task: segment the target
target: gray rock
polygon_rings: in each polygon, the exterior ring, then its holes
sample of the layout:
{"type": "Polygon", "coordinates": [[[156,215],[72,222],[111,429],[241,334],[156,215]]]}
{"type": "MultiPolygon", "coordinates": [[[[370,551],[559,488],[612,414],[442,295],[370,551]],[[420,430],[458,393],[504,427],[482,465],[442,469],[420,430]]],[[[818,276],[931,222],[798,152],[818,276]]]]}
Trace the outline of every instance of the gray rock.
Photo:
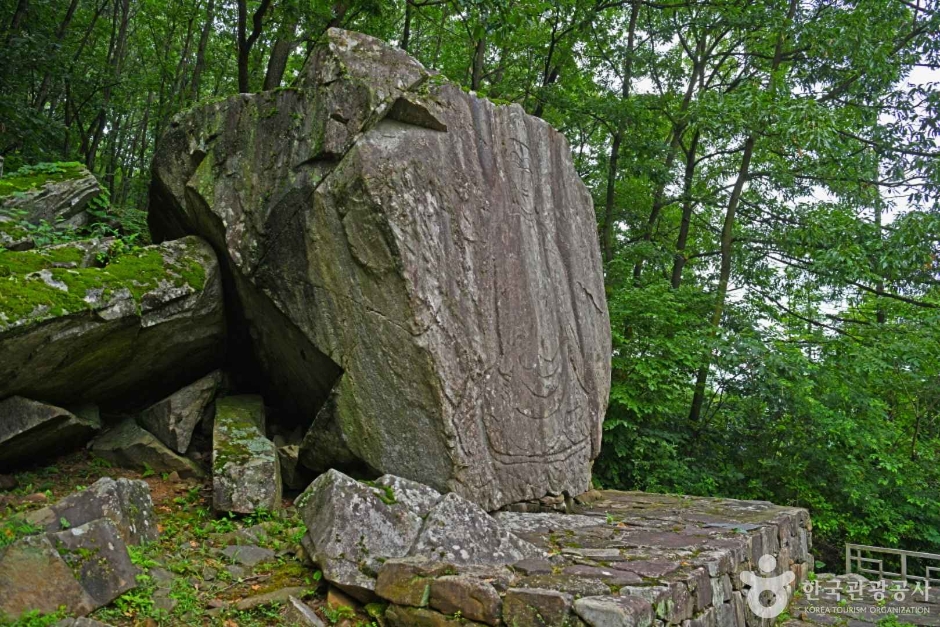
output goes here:
{"type": "Polygon", "coordinates": [[[284,616],[284,624],[300,627],[325,627],[324,623],[317,615],[311,607],[294,596],[289,596],[286,605],[284,616]]]}
{"type": "Polygon", "coordinates": [[[26,521],[49,532],[61,531],[63,519],[72,528],[103,518],[110,520],[115,526],[126,544],[138,545],[143,542],[152,542],[158,540],[159,534],[152,503],[149,486],[143,481],[122,478],[115,480],[105,476],[83,491],[74,493],[47,507],[27,514],[26,521]]]}
{"type": "Polygon", "coordinates": [[[417,607],[424,607],[428,605],[430,598],[430,589],[432,580],[437,577],[456,572],[452,567],[440,562],[430,561],[424,558],[387,559],[380,567],[375,585],[375,593],[383,599],[392,603],[417,607]]]}
{"type": "Polygon", "coordinates": [[[571,613],[573,598],[571,594],[545,589],[534,589],[515,588],[508,590],[503,600],[503,611],[502,615],[504,623],[516,627],[567,627],[571,613]]]}
{"type": "Polygon", "coordinates": [[[439,612],[425,608],[405,607],[392,605],[386,610],[385,619],[389,627],[468,627],[481,626],[484,624],[461,617],[449,616],[439,612]]]}
{"type": "Polygon", "coordinates": [[[383,475],[374,481],[375,486],[385,491],[387,497],[406,506],[411,511],[423,519],[441,499],[442,495],[432,488],[420,483],[392,475],[383,475]]]}
{"type": "Polygon", "coordinates": [[[0,468],[9,469],[19,464],[49,458],[67,449],[82,445],[101,427],[100,418],[76,415],[62,408],[17,396],[13,396],[0,402],[0,468]]]}
{"type": "Polygon", "coordinates": [[[84,617],[80,617],[78,618],[66,618],[53,624],[53,627],[112,627],[105,623],[84,617]]]}
{"type": "Polygon", "coordinates": [[[49,538],[44,535],[23,538],[4,548],[0,548],[0,619],[4,617],[15,618],[29,610],[37,610],[42,613],[52,613],[63,605],[70,614],[86,615],[97,607],[96,603],[75,578],[69,566],[58,553],[49,538]]]}
{"type": "Polygon", "coordinates": [[[204,476],[204,472],[195,462],[172,451],[152,434],[142,428],[132,418],[128,418],[96,438],[90,446],[93,453],[121,467],[141,470],[148,469],[158,472],[177,472],[180,477],[192,478],[204,476]]]}
{"type": "Polygon", "coordinates": [[[279,462],[279,466],[283,483],[288,489],[298,490],[306,488],[313,478],[313,473],[299,462],[299,445],[293,444],[286,444],[277,447],[277,454],[279,462]]]}
{"type": "Polygon", "coordinates": [[[101,519],[49,535],[50,539],[79,582],[98,607],[106,605],[125,592],[136,587],[136,577],[139,571],[132,563],[125,544],[114,524],[109,519],[101,519]]]}
{"type": "Polygon", "coordinates": [[[653,612],[649,601],[633,596],[590,597],[574,600],[574,612],[591,627],[650,627],[653,623],[653,612]]]}
{"type": "Polygon", "coordinates": [[[214,411],[214,399],[219,386],[222,381],[222,372],[215,371],[186,386],[144,410],[137,417],[139,424],[155,436],[167,446],[181,454],[186,452],[196,425],[214,411]]]}
{"type": "Polygon", "coordinates": [[[435,609],[445,614],[464,616],[468,619],[496,626],[499,622],[502,609],[502,600],[493,586],[486,582],[469,577],[456,575],[447,575],[433,580],[430,587],[430,606],[435,609]]]}
{"type": "Polygon", "coordinates": [[[602,421],[609,391],[611,339],[591,196],[576,174],[564,136],[517,106],[496,106],[435,77],[403,52],[367,36],[331,29],[304,67],[296,89],[237,96],[187,112],[174,120],[154,155],[149,221],[157,239],[199,233],[223,252],[252,348],[280,405],[315,418],[301,449],[301,459],[315,471],[355,464],[419,481],[441,492],[454,491],[488,509],[549,494],[579,494],[589,487],[591,461],[599,452],[602,421]]]}
{"type": "Polygon", "coordinates": [[[241,395],[217,399],[213,435],[213,506],[217,511],[251,513],[260,510],[272,511],[281,507],[281,480],[277,454],[273,443],[265,437],[265,422],[264,403],[259,395],[241,395]]]}
{"type": "Polygon", "coordinates": [[[448,493],[429,512],[419,535],[410,551],[410,555],[420,555],[454,564],[510,565],[526,558],[537,558],[545,556],[542,551],[502,528],[496,521],[478,506],[454,493],[448,493]]]}
{"type": "Polygon", "coordinates": [[[599,580],[613,586],[635,585],[643,583],[643,578],[635,573],[611,568],[582,565],[575,565],[564,568],[563,574],[578,577],[586,577],[599,580]]]}
{"type": "Polygon", "coordinates": [[[238,564],[249,568],[261,563],[274,560],[275,554],[273,550],[252,545],[230,545],[221,551],[221,554],[230,560],[238,564]]]}
{"type": "Polygon", "coordinates": [[[102,405],[138,404],[149,398],[157,399],[207,372],[221,358],[225,328],[219,267],[211,246],[196,237],[189,237],[118,257],[104,268],[80,266],[88,244],[76,243],[30,251],[4,253],[4,292],[24,296],[0,301],[0,398],[16,395],[37,398],[66,407],[78,402],[92,402],[102,405]]]}
{"type": "Polygon", "coordinates": [[[327,580],[338,585],[358,598],[368,600],[375,587],[375,578],[385,559],[404,557],[412,546],[422,526],[422,519],[404,504],[394,502],[381,490],[356,481],[337,471],[330,470],[317,478],[297,500],[307,531],[302,543],[311,557],[318,564],[327,580]]]}

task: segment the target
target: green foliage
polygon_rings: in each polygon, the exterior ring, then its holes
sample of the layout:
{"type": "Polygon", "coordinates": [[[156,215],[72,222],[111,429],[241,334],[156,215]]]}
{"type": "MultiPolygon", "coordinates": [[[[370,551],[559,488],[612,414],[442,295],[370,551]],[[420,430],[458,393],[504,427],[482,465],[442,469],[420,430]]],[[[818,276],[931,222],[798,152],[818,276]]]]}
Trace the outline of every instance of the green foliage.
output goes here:
{"type": "Polygon", "coordinates": [[[36,534],[42,531],[42,529],[31,524],[18,516],[14,516],[0,522],[0,548],[7,546],[19,539],[26,536],[36,534]]]}

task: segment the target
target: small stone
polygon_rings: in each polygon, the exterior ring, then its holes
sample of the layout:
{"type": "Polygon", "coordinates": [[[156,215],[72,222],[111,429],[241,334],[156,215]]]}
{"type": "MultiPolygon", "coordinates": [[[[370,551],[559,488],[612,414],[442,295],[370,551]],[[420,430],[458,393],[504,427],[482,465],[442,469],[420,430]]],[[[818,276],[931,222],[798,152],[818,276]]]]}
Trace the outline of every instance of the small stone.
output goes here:
{"type": "Polygon", "coordinates": [[[221,551],[222,555],[240,565],[248,567],[252,567],[260,563],[274,560],[275,556],[274,551],[266,548],[250,545],[230,545],[221,551]]]}
{"type": "Polygon", "coordinates": [[[651,604],[647,601],[633,596],[603,597],[592,597],[577,599],[574,603],[574,612],[591,627],[650,627],[653,623],[653,613],[651,604]]]}
{"type": "Polygon", "coordinates": [[[469,619],[496,626],[501,616],[502,601],[496,590],[486,582],[462,576],[443,576],[432,581],[430,588],[430,606],[445,614],[458,614],[469,619]]]}
{"type": "MultiPolygon", "coordinates": [[[[277,452],[282,480],[286,487],[293,490],[301,490],[307,487],[310,483],[313,477],[312,472],[305,468],[299,461],[299,445],[293,444],[286,444],[277,447],[277,452]]],[[[278,436],[276,439],[284,439],[278,436]]]]}
{"type": "Polygon", "coordinates": [[[285,611],[283,624],[300,627],[325,627],[324,623],[317,615],[312,608],[294,596],[289,596],[285,611]]]}
{"type": "Polygon", "coordinates": [[[13,475],[5,474],[0,474],[0,490],[5,491],[9,491],[14,489],[19,485],[16,479],[13,475]]]}
{"type": "Polygon", "coordinates": [[[327,592],[326,601],[327,606],[333,609],[344,607],[354,608],[357,606],[357,602],[341,590],[335,586],[330,586],[327,592]]]}
{"type": "Polygon", "coordinates": [[[547,560],[543,559],[524,559],[512,565],[513,570],[523,575],[549,574],[553,572],[554,568],[553,564],[547,560]]]}
{"type": "Polygon", "coordinates": [[[235,565],[226,565],[225,569],[232,578],[236,580],[240,580],[246,576],[246,571],[243,567],[235,565]]]}
{"type": "Polygon", "coordinates": [[[26,496],[23,500],[28,503],[35,504],[44,503],[48,502],[48,496],[44,493],[34,493],[26,496]]]}
{"type": "Polygon", "coordinates": [[[523,578],[517,583],[517,587],[527,588],[551,589],[571,594],[580,597],[601,596],[610,594],[610,586],[599,580],[595,579],[558,574],[548,574],[546,575],[536,575],[523,578]]]}
{"type": "Polygon", "coordinates": [[[514,588],[508,590],[503,600],[503,622],[514,627],[562,627],[568,624],[573,601],[573,595],[553,590],[514,588]]]}
{"type": "Polygon", "coordinates": [[[278,458],[274,444],[264,436],[265,428],[264,404],[260,396],[252,395],[226,397],[216,400],[213,436],[213,508],[218,511],[249,514],[261,509],[272,511],[280,508],[282,491],[278,458]]]}
{"type": "MultiPolygon", "coordinates": [[[[66,618],[54,623],[52,627],[111,627],[110,625],[85,617],[79,617],[77,618],[66,618]]],[[[149,627],[145,622],[140,624],[143,627],[149,627]]]]}
{"type": "Polygon", "coordinates": [[[630,585],[639,585],[643,583],[643,578],[632,572],[600,567],[581,565],[567,567],[563,569],[563,574],[579,577],[587,577],[601,580],[608,584],[617,586],[630,585]]]}
{"type": "Polygon", "coordinates": [[[298,597],[306,593],[306,588],[302,587],[287,587],[259,595],[251,596],[240,600],[235,604],[235,608],[240,611],[248,611],[261,606],[274,603],[283,604],[287,602],[291,596],[298,597]]]}
{"type": "Polygon", "coordinates": [[[129,418],[92,441],[91,449],[94,454],[122,467],[146,471],[165,472],[169,473],[175,471],[182,477],[202,477],[204,473],[195,462],[172,451],[154,436],[142,428],[133,419],[129,418]]]}
{"type": "Polygon", "coordinates": [[[175,483],[180,483],[182,480],[178,471],[172,471],[168,476],[168,481],[175,483]]]}
{"type": "Polygon", "coordinates": [[[137,417],[137,421],[164,444],[178,453],[186,453],[195,428],[199,422],[214,410],[213,400],[222,381],[222,372],[216,371],[186,386],[144,410],[137,417]]]}

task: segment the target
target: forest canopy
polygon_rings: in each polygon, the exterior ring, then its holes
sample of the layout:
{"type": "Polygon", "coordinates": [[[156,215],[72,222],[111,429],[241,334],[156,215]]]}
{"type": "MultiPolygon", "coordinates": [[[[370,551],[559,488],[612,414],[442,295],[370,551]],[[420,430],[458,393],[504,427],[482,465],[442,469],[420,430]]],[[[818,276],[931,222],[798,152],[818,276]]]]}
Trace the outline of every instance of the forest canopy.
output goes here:
{"type": "Polygon", "coordinates": [[[612,390],[595,482],[604,487],[769,500],[811,509],[823,560],[835,560],[843,541],[940,551],[940,177],[940,7],[934,0],[758,0],[514,0],[4,0],[0,5],[0,149],[6,172],[43,162],[82,162],[103,181],[122,232],[140,236],[153,148],[176,114],[205,101],[291,85],[309,52],[331,26],[359,31],[390,41],[457,84],[501,104],[515,103],[565,133],[584,182],[593,194],[614,340],[612,390]]]}

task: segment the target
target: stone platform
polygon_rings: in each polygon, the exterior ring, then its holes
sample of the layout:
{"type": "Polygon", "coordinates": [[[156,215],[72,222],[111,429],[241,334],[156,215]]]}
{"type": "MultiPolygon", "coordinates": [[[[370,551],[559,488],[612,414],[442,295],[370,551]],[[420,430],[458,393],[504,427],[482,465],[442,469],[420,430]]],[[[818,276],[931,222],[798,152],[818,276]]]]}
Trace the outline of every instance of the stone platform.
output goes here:
{"type": "Polygon", "coordinates": [[[476,568],[428,561],[427,556],[388,560],[379,571],[376,593],[392,603],[386,615],[391,625],[487,624],[520,627],[552,625],[633,626],[678,625],[685,627],[752,627],[773,625],[774,619],[760,619],[746,607],[747,588],[740,575],[746,571],[758,572],[758,560],[766,554],[775,557],[776,567],[767,576],[793,572],[793,591],[812,569],[810,518],[806,510],[763,502],[594,490],[566,503],[561,499],[517,505],[494,515],[502,528],[544,551],[542,556],[523,559],[505,567],[476,568]]]}

